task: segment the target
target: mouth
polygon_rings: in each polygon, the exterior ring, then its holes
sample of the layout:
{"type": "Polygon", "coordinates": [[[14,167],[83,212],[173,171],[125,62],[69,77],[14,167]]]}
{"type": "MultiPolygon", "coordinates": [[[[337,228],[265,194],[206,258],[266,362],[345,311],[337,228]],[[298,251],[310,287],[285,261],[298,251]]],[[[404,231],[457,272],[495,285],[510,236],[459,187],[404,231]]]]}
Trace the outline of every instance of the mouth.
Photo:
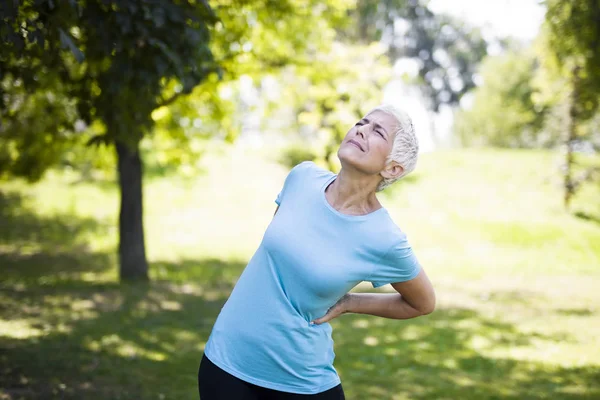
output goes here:
{"type": "Polygon", "coordinates": [[[351,144],[357,147],[362,151],[364,152],[364,150],[361,144],[354,140],[350,139],[347,143],[351,144]]]}

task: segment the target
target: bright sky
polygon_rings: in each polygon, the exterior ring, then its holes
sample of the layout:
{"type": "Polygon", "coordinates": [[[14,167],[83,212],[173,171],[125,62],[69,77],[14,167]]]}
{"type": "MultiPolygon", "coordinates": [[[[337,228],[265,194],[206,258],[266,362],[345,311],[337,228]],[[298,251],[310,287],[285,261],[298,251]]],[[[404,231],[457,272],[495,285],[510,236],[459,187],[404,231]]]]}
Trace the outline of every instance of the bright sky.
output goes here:
{"type": "MultiPolygon", "coordinates": [[[[539,4],[539,0],[430,0],[429,7],[434,13],[444,13],[458,17],[475,26],[483,28],[484,38],[511,36],[520,39],[528,41],[534,39],[544,18],[545,8],[539,4]]],[[[398,80],[388,84],[384,92],[384,102],[389,102],[403,109],[411,115],[420,144],[420,150],[424,152],[431,151],[436,147],[433,138],[433,133],[443,141],[449,138],[453,119],[452,112],[449,108],[443,107],[437,115],[428,112],[419,92],[398,80]]],[[[396,71],[410,71],[410,62],[395,66],[396,71]]],[[[488,51],[494,54],[494,48],[490,47],[488,51]]]]}
{"type": "Polygon", "coordinates": [[[433,12],[441,12],[460,17],[474,25],[482,27],[488,27],[492,33],[498,36],[511,36],[530,40],[535,37],[544,18],[545,7],[541,5],[539,0],[430,0],[429,7],[433,12]]]}

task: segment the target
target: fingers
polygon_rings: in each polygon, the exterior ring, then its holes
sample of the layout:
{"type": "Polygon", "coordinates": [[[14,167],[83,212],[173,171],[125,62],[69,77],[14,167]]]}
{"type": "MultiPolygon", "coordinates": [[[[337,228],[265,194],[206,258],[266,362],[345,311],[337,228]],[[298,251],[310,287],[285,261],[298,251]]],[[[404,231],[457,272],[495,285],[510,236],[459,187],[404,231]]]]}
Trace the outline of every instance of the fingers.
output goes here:
{"type": "Polygon", "coordinates": [[[338,315],[339,315],[334,308],[331,308],[323,317],[316,319],[311,322],[311,324],[321,324],[329,321],[338,315]]]}
{"type": "Polygon", "coordinates": [[[311,324],[321,324],[329,321],[346,312],[347,312],[347,303],[349,300],[349,294],[346,294],[335,304],[327,310],[326,314],[322,317],[311,321],[311,324]]]}

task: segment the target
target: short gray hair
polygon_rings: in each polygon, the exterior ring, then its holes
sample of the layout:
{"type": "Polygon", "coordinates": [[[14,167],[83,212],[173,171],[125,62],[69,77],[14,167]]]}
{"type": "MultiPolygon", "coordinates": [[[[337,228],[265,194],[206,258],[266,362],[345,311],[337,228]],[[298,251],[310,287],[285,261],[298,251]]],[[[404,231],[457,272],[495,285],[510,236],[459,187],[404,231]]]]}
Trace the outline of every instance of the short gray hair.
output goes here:
{"type": "Polygon", "coordinates": [[[380,111],[392,116],[397,120],[398,124],[395,133],[393,146],[386,162],[388,165],[391,161],[395,161],[403,167],[403,173],[398,177],[388,179],[384,178],[375,190],[379,192],[405,176],[414,170],[417,162],[419,147],[412,120],[407,113],[389,104],[385,104],[372,109],[367,115],[376,111],[380,111]]]}

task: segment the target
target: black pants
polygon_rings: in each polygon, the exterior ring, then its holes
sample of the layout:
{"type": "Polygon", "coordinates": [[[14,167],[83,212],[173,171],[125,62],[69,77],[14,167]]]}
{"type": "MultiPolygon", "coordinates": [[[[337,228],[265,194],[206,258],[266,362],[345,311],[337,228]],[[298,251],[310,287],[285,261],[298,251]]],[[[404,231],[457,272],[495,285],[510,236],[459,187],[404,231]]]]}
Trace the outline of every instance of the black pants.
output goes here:
{"type": "Polygon", "coordinates": [[[278,391],[262,387],[243,381],[223,370],[210,361],[204,354],[200,364],[198,375],[199,392],[201,400],[304,400],[344,400],[345,398],[341,384],[326,391],[316,394],[308,395],[291,393],[278,391]]]}

